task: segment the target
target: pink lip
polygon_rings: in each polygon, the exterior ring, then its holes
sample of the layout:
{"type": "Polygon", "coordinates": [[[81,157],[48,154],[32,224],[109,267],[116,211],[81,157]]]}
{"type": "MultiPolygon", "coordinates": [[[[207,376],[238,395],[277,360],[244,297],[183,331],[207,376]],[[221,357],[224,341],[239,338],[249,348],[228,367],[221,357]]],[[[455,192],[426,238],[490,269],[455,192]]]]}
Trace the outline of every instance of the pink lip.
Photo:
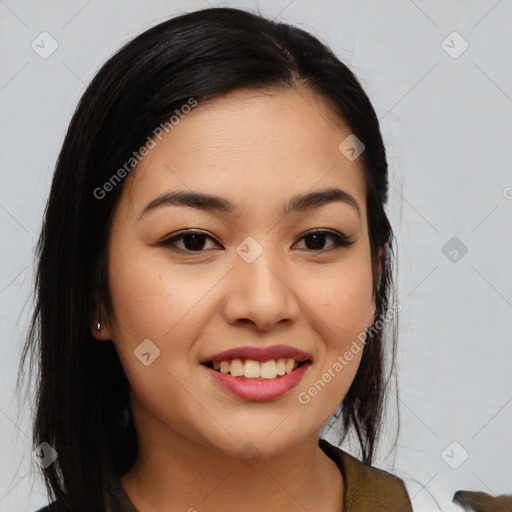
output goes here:
{"type": "Polygon", "coordinates": [[[225,360],[230,360],[238,358],[246,360],[249,359],[263,362],[271,359],[292,358],[298,361],[312,360],[312,356],[296,348],[284,345],[276,345],[269,347],[262,347],[254,346],[240,347],[224,351],[200,360],[201,363],[210,362],[219,362],[225,360]]]}
{"type": "Polygon", "coordinates": [[[204,367],[216,382],[234,394],[244,399],[249,400],[261,401],[276,400],[295,387],[300,381],[312,363],[308,362],[290,373],[272,380],[267,381],[263,380],[243,379],[216,371],[204,365],[204,367]]]}

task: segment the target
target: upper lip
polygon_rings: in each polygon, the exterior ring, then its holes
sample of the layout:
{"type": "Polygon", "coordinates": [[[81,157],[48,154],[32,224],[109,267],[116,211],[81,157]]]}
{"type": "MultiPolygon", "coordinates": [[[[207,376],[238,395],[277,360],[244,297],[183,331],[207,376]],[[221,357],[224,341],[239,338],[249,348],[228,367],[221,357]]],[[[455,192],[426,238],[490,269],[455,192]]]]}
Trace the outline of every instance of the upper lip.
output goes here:
{"type": "Polygon", "coordinates": [[[217,362],[235,359],[254,360],[262,362],[272,359],[292,358],[298,361],[312,360],[312,355],[293,347],[284,345],[275,345],[269,347],[251,346],[239,347],[223,351],[208,357],[201,360],[201,363],[212,362],[217,362]]]}

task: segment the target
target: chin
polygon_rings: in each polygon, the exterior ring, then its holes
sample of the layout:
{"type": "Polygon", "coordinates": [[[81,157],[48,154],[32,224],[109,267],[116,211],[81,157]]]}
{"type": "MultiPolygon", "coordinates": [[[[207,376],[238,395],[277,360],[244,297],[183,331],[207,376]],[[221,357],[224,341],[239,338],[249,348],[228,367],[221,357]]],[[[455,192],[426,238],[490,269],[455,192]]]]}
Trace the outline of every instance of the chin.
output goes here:
{"type": "Polygon", "coordinates": [[[225,436],[221,439],[209,440],[210,446],[226,455],[240,459],[248,458],[257,459],[276,457],[294,449],[302,442],[312,434],[302,431],[298,432],[276,428],[283,419],[282,417],[280,420],[272,424],[267,425],[265,429],[255,429],[254,426],[245,429],[241,428],[232,429],[234,433],[233,437],[225,436]]]}

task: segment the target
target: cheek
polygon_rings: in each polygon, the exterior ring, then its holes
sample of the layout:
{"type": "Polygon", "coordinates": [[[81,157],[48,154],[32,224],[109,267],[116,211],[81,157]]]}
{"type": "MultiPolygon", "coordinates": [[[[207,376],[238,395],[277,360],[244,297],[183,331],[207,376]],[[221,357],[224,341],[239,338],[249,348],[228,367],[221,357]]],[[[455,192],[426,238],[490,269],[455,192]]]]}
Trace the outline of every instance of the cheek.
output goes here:
{"type": "Polygon", "coordinates": [[[172,269],[168,263],[155,251],[130,251],[130,247],[123,251],[119,245],[119,250],[112,251],[109,280],[115,317],[112,339],[127,377],[137,396],[148,403],[160,396],[166,396],[180,388],[180,384],[190,378],[188,371],[198,358],[199,345],[194,343],[201,335],[202,330],[212,315],[211,303],[205,296],[218,280],[218,274],[200,270],[191,265],[185,266],[178,272],[172,269]],[[149,365],[145,366],[142,355],[148,353],[149,365]]]}
{"type": "Polygon", "coordinates": [[[171,417],[165,417],[169,409],[162,406],[162,399],[172,397],[173,409],[184,410],[191,407],[189,398],[180,390],[187,377],[188,360],[196,355],[190,347],[191,341],[197,337],[196,331],[200,326],[198,316],[205,313],[197,306],[204,291],[203,287],[192,285],[190,277],[183,273],[169,273],[162,264],[154,261],[149,255],[131,253],[127,251],[117,250],[112,252],[109,281],[115,317],[113,324],[113,340],[123,368],[137,401],[154,414],[163,417],[164,421],[171,422],[171,417]]]}
{"type": "Polygon", "coordinates": [[[326,274],[320,281],[315,280],[315,287],[310,286],[307,291],[308,303],[323,326],[324,339],[328,348],[341,350],[369,326],[373,321],[372,296],[372,279],[370,265],[363,264],[363,260],[326,274]]]}
{"type": "Polygon", "coordinates": [[[317,331],[322,338],[321,351],[318,362],[318,366],[301,388],[297,397],[298,401],[316,417],[327,419],[342,401],[354,379],[360,364],[366,331],[373,321],[373,311],[371,307],[372,295],[372,277],[369,259],[362,257],[354,258],[353,262],[328,273],[315,281],[315,288],[310,286],[307,292],[307,303],[313,313],[310,318],[315,319],[317,331]]]}
{"type": "Polygon", "coordinates": [[[170,273],[169,268],[161,258],[155,262],[150,251],[131,254],[127,251],[116,250],[111,254],[109,282],[113,305],[116,316],[115,335],[116,339],[132,345],[148,338],[158,340],[173,338],[173,331],[177,332],[185,326],[189,315],[204,294],[204,288],[208,283],[190,275],[192,269],[170,273]]]}
{"type": "Polygon", "coordinates": [[[164,322],[163,312],[165,299],[169,292],[164,288],[157,272],[150,271],[140,260],[136,263],[128,260],[125,256],[112,259],[109,283],[113,305],[116,317],[115,336],[117,340],[128,337],[133,339],[131,344],[140,338],[144,339],[156,335],[157,331],[155,327],[164,322]]]}

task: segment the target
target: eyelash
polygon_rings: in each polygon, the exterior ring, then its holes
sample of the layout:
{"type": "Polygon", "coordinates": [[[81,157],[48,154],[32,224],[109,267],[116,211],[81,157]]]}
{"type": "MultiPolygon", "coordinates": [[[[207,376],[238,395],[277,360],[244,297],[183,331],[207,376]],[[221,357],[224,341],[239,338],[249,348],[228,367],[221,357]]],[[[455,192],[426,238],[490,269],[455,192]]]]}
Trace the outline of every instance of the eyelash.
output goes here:
{"type": "MultiPolygon", "coordinates": [[[[326,235],[327,237],[332,239],[335,245],[334,249],[344,248],[348,247],[354,243],[354,241],[337,232],[327,230],[315,229],[307,232],[297,240],[300,241],[312,235],[326,235]]],[[[175,246],[172,247],[176,242],[192,235],[197,235],[205,237],[215,241],[212,237],[203,232],[194,230],[188,230],[190,231],[185,231],[177,235],[159,242],[158,244],[169,248],[177,252],[188,253],[195,253],[199,254],[205,251],[201,250],[196,251],[192,250],[179,248],[175,246]]],[[[313,249],[306,249],[304,250],[316,253],[326,252],[332,249],[321,249],[317,250],[313,249]]]]}

